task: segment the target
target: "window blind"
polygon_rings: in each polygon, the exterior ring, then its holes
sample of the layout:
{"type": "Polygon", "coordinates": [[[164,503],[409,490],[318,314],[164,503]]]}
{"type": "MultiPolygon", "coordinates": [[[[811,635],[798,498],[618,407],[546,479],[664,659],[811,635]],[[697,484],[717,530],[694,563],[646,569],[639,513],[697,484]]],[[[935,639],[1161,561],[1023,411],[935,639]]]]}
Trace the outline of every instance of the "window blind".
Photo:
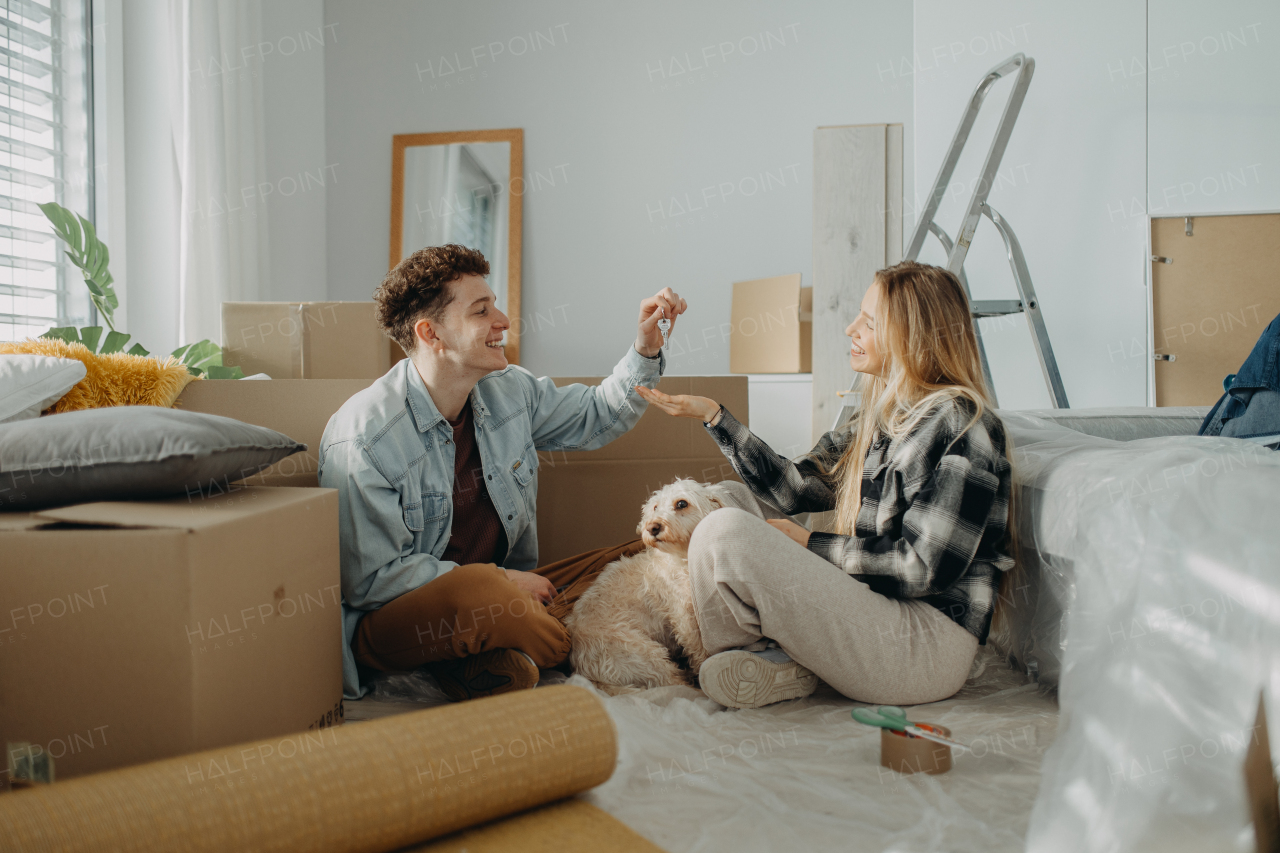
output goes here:
{"type": "Polygon", "coordinates": [[[92,175],[91,42],[89,36],[89,0],[0,0],[0,339],[15,340],[37,336],[53,326],[87,324],[91,318],[89,301],[79,271],[69,263],[38,205],[52,200],[92,220],[92,175]]]}

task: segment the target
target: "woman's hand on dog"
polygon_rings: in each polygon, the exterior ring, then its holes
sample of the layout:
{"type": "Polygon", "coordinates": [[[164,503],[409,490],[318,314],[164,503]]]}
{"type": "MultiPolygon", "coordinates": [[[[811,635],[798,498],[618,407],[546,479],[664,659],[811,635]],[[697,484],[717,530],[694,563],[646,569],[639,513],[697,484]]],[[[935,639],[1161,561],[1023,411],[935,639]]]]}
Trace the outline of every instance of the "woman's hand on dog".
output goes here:
{"type": "Polygon", "coordinates": [[[784,534],[803,547],[807,547],[807,545],[811,532],[805,528],[789,520],[783,519],[767,519],[767,523],[784,534]]]}
{"type": "Polygon", "coordinates": [[[678,417],[695,417],[707,423],[718,417],[721,405],[708,398],[690,395],[681,395],[671,396],[659,391],[636,385],[636,392],[644,399],[671,415],[678,417]]]}
{"type": "Polygon", "coordinates": [[[520,589],[531,594],[544,605],[549,603],[555,595],[555,587],[548,579],[533,572],[504,569],[509,580],[520,589]]]}
{"type": "Polygon", "coordinates": [[[664,342],[663,337],[658,327],[658,321],[664,317],[671,321],[673,330],[676,318],[687,310],[687,302],[671,289],[667,287],[655,295],[641,302],[638,323],[638,333],[635,348],[641,355],[652,358],[658,355],[664,342]]]}

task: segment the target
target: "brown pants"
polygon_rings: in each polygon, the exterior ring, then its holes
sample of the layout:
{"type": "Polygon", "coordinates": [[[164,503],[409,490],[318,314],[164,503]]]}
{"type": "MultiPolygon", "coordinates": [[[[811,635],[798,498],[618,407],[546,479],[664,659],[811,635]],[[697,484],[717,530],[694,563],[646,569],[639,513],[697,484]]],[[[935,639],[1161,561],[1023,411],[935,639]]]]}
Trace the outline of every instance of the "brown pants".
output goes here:
{"type": "Polygon", "coordinates": [[[408,671],[428,663],[458,658],[500,648],[515,648],[527,654],[541,669],[556,666],[568,658],[571,643],[564,621],[577,601],[609,563],[644,549],[640,539],[615,547],[595,550],[535,569],[535,573],[549,579],[558,592],[546,607],[507,579],[505,571],[493,564],[465,564],[361,617],[351,644],[359,665],[377,671],[408,671]]]}

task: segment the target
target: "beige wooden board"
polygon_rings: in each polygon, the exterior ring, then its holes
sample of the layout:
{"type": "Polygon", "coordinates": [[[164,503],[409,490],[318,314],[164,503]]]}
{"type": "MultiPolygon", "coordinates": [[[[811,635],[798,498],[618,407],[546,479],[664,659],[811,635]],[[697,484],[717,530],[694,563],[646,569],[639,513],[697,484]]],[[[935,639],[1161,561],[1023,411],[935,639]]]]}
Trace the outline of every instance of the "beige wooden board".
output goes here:
{"type": "Polygon", "coordinates": [[[848,389],[854,379],[844,330],[859,313],[862,298],[877,271],[901,258],[902,127],[881,124],[817,128],[814,137],[813,290],[813,387],[812,436],[815,441],[830,428],[842,404],[838,392],[848,389]]]}
{"type": "Polygon", "coordinates": [[[1175,355],[1176,361],[1155,361],[1154,369],[1157,406],[1212,405],[1223,392],[1222,379],[1238,370],[1268,323],[1280,312],[1280,214],[1193,217],[1192,236],[1186,236],[1184,217],[1152,219],[1152,249],[1154,256],[1170,258],[1174,263],[1153,262],[1153,335],[1154,353],[1175,355]]]}

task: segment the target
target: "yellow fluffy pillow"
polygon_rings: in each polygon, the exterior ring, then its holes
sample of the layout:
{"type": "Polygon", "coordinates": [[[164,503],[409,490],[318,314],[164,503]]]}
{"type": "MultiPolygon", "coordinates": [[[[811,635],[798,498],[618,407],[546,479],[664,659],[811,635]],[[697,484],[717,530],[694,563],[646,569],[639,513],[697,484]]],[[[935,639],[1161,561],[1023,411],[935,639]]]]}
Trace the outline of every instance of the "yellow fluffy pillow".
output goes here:
{"type": "Polygon", "coordinates": [[[33,354],[81,360],[86,366],[87,375],[44,414],[49,414],[103,407],[126,405],[147,405],[171,407],[183,390],[195,377],[179,362],[171,356],[162,362],[153,357],[116,353],[104,355],[92,353],[83,344],[51,339],[28,339],[22,342],[0,343],[0,354],[33,354]]]}

